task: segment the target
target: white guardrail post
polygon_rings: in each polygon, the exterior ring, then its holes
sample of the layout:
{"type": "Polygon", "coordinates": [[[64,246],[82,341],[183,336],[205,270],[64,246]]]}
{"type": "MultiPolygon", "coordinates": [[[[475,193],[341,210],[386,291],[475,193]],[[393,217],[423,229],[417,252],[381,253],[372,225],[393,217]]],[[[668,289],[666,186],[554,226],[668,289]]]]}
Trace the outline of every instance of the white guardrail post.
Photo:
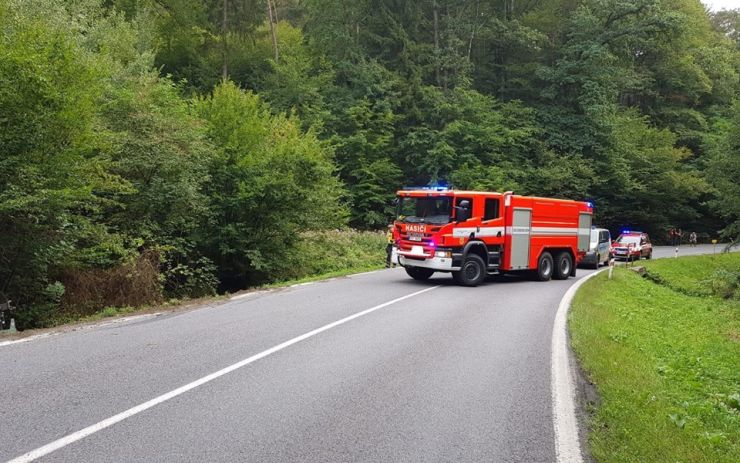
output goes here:
{"type": "Polygon", "coordinates": [[[608,264],[609,267],[608,272],[608,279],[611,280],[615,263],[615,259],[614,258],[610,258],[608,264]]]}

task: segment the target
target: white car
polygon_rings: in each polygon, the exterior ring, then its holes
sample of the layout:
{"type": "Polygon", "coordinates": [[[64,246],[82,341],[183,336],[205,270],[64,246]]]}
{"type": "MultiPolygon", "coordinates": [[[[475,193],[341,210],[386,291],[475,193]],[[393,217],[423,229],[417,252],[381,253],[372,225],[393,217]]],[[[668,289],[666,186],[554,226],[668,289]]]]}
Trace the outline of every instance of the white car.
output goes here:
{"type": "Polygon", "coordinates": [[[597,269],[601,263],[608,264],[610,251],[611,237],[609,230],[598,228],[592,228],[590,236],[590,242],[589,249],[581,262],[586,267],[597,269]]]}

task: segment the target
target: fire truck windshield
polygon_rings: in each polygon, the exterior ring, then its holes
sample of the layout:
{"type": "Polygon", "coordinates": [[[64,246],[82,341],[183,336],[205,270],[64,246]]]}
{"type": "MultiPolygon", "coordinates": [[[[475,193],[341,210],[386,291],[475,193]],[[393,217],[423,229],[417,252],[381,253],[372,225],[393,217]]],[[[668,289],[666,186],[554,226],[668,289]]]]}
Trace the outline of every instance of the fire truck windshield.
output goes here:
{"type": "Polygon", "coordinates": [[[452,201],[452,197],[444,197],[437,196],[433,197],[400,197],[398,203],[397,216],[397,220],[412,223],[447,224],[450,220],[450,214],[452,201]]]}

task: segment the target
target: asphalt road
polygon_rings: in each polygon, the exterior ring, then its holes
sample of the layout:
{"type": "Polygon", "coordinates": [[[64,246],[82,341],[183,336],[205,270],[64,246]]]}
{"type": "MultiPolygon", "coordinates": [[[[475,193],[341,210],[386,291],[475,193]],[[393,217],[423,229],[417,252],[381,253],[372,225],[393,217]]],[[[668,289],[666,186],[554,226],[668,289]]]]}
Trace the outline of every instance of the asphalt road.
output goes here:
{"type": "MultiPolygon", "coordinates": [[[[561,297],[577,278],[543,283],[512,277],[476,288],[456,287],[449,276],[439,275],[424,283],[413,281],[399,268],[248,296],[225,304],[98,327],[0,347],[0,462],[13,459],[188,384],[193,388],[77,440],[67,442],[37,461],[74,462],[153,462],[422,461],[551,462],[555,460],[550,383],[550,355],[553,320],[561,297]],[[292,339],[291,343],[200,385],[193,382],[292,339]],[[297,337],[354,314],[362,315],[296,341],[297,337]]],[[[711,247],[682,248],[681,254],[711,252],[711,247]]],[[[656,248],[654,256],[672,256],[673,248],[656,248]]],[[[578,269],[578,279],[592,272],[578,269]]]]}

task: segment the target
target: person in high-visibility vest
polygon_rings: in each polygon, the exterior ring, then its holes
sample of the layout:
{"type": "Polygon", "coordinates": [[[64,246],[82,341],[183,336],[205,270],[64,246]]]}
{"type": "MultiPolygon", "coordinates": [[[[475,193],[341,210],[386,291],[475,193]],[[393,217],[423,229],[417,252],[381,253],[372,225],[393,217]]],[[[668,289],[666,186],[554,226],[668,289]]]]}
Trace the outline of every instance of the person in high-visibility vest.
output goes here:
{"type": "Polygon", "coordinates": [[[387,228],[386,238],[387,242],[386,251],[386,268],[391,268],[391,263],[393,243],[393,225],[389,224],[387,228]]]}

